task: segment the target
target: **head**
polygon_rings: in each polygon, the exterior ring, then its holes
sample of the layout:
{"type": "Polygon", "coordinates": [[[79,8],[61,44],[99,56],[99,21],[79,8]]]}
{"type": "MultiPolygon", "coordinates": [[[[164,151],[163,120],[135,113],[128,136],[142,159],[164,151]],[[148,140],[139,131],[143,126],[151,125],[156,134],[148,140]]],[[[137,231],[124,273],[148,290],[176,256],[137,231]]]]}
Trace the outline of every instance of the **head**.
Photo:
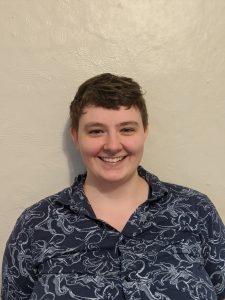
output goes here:
{"type": "Polygon", "coordinates": [[[141,88],[137,82],[132,79],[127,77],[119,76],[108,73],[104,73],[89,79],[82,84],[78,89],[73,101],[71,102],[70,109],[71,127],[78,131],[80,118],[83,113],[85,108],[89,106],[93,106],[100,107],[108,109],[118,110],[122,107],[128,108],[134,107],[140,111],[141,116],[144,129],[147,129],[148,125],[148,116],[145,102],[141,88]]]}
{"type": "Polygon", "coordinates": [[[79,151],[87,171],[86,182],[92,183],[92,185],[99,185],[103,186],[107,183],[121,184],[130,180],[138,178],[137,169],[142,157],[145,141],[148,131],[148,117],[145,102],[139,85],[130,78],[121,77],[106,73],[94,77],[86,81],[80,86],[70,107],[70,114],[72,123],[71,130],[72,138],[76,147],[79,151]]]}

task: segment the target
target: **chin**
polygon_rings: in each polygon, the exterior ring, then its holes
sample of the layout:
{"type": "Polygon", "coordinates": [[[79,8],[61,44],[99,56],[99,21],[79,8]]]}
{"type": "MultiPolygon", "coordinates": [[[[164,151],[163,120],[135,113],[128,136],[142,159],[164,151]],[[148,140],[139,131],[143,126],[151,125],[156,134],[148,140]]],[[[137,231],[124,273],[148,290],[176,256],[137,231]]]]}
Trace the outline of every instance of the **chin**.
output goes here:
{"type": "Polygon", "coordinates": [[[107,173],[109,174],[106,174],[107,172],[102,176],[101,177],[104,181],[114,183],[112,182],[116,183],[123,182],[128,179],[132,177],[136,174],[136,170],[132,172],[126,173],[128,172],[124,173],[121,171],[123,170],[116,172],[113,173],[115,174],[110,174],[110,172],[107,173]]]}

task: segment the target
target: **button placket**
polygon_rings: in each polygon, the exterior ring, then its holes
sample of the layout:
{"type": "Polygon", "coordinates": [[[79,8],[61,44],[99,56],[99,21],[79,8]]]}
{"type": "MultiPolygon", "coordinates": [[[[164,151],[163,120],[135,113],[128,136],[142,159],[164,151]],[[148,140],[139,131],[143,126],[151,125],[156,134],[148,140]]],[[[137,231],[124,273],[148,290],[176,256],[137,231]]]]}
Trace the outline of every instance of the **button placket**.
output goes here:
{"type": "Polygon", "coordinates": [[[130,278],[129,270],[126,270],[124,266],[124,261],[126,254],[128,251],[128,238],[124,237],[126,236],[121,236],[119,242],[118,246],[119,248],[120,253],[121,267],[121,279],[122,277],[124,287],[127,289],[132,282],[133,281],[131,277],[130,278]]]}

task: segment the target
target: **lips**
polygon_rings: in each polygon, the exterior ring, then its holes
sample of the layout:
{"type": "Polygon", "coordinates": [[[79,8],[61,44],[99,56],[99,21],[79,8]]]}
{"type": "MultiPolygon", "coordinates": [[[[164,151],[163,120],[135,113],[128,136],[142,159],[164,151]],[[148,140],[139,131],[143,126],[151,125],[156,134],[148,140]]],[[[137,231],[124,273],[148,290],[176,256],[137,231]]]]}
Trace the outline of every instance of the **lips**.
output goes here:
{"type": "Polygon", "coordinates": [[[114,164],[121,161],[125,158],[127,157],[125,156],[120,156],[118,157],[99,157],[101,160],[105,162],[114,164]]]}

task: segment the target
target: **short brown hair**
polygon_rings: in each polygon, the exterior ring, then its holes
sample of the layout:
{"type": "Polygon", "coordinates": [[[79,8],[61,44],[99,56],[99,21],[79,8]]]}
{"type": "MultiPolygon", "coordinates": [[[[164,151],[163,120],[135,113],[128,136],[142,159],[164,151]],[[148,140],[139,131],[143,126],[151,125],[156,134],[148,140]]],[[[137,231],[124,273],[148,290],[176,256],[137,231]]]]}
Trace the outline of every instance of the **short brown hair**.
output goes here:
{"type": "Polygon", "coordinates": [[[148,115],[146,106],[145,102],[141,88],[137,82],[130,78],[115,75],[108,73],[104,73],[89,79],[82,84],[80,86],[73,100],[70,105],[70,109],[71,127],[78,131],[80,117],[83,113],[85,107],[92,105],[109,109],[118,109],[123,106],[129,109],[133,106],[139,109],[142,118],[143,126],[146,129],[148,125],[148,115]]]}

